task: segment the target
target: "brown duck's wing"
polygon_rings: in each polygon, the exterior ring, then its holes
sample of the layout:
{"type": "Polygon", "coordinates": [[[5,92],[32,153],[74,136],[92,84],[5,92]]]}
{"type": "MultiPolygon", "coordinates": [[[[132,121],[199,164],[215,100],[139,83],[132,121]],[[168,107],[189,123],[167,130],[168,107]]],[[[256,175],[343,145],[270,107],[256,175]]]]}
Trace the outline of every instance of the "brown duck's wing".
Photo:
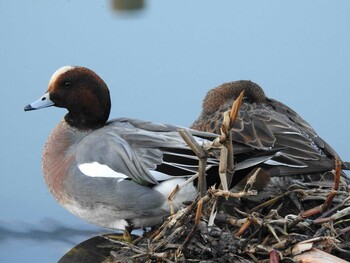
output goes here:
{"type": "Polygon", "coordinates": [[[277,111],[270,105],[266,104],[244,103],[240,110],[240,114],[235,123],[233,129],[233,140],[248,145],[258,150],[270,150],[276,148],[295,157],[303,159],[318,159],[318,156],[324,155],[322,148],[317,145],[314,140],[317,136],[313,129],[309,126],[306,126],[306,122],[299,117],[305,124],[305,126],[301,125],[289,118],[289,116],[277,111]]]}
{"type": "Polygon", "coordinates": [[[338,157],[339,159],[339,156],[335,150],[326,142],[320,137],[318,135],[315,130],[311,127],[311,125],[302,118],[294,111],[290,108],[284,104],[278,101],[272,99],[268,99],[269,103],[274,107],[275,111],[283,116],[287,116],[289,120],[299,128],[302,133],[305,133],[306,137],[310,138],[315,145],[320,149],[328,156],[333,158],[338,157]]]}
{"type": "MultiPolygon", "coordinates": [[[[283,113],[290,108],[280,103],[276,102],[276,108],[273,100],[266,103],[254,103],[244,102],[241,106],[239,116],[234,124],[233,131],[233,137],[234,143],[240,143],[250,147],[255,150],[267,151],[273,149],[280,149],[292,147],[289,151],[292,153],[292,149],[296,150],[302,148],[301,153],[297,156],[302,157],[304,152],[310,152],[312,155],[319,152],[315,146],[319,145],[320,150],[324,146],[323,141],[318,139],[316,134],[313,129],[292,110],[295,122],[283,113]],[[312,138],[321,142],[313,142],[312,138]]],[[[223,112],[229,110],[232,105],[232,101],[228,101],[221,106],[219,110],[208,115],[202,114],[193,124],[191,128],[207,132],[220,133],[220,129],[223,119],[223,112]]],[[[310,156],[306,158],[316,159],[310,156]]]]}
{"type": "Polygon", "coordinates": [[[240,114],[233,127],[233,139],[234,143],[240,143],[252,147],[252,155],[241,161],[240,166],[251,167],[255,165],[266,165],[275,171],[274,175],[290,175],[304,173],[310,173],[331,170],[334,166],[334,158],[338,156],[332,148],[318,136],[311,126],[292,110],[283,104],[269,99],[266,103],[243,103],[240,110],[240,114]]]}

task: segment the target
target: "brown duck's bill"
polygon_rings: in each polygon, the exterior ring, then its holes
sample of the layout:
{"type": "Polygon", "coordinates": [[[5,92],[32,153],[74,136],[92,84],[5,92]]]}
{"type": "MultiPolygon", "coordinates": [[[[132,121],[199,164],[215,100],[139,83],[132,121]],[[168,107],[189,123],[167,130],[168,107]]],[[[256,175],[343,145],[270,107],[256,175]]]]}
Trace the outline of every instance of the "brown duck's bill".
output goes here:
{"type": "Polygon", "coordinates": [[[40,109],[52,106],[54,106],[54,103],[50,100],[50,96],[48,92],[41,97],[37,100],[29,104],[24,107],[24,111],[28,111],[40,109]]]}

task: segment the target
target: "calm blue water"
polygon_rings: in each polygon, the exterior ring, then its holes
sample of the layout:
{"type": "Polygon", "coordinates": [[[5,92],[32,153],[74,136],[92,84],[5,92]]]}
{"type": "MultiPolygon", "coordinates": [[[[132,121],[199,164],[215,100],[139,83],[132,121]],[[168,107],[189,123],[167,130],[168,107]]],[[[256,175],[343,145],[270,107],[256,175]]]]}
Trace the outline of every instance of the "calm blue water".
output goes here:
{"type": "Polygon", "coordinates": [[[344,160],[350,161],[349,116],[350,37],[348,33],[350,1],[294,1],[289,3],[278,1],[246,1],[242,2],[226,0],[219,3],[211,1],[145,1],[145,7],[142,11],[131,14],[119,13],[112,10],[108,1],[52,1],[45,0],[7,1],[0,1],[0,44],[1,122],[0,247],[0,262],[55,262],[74,245],[92,236],[109,232],[86,223],[71,215],[58,205],[49,193],[43,181],[41,169],[41,150],[50,132],[66,112],[61,109],[48,109],[24,114],[23,107],[42,95],[53,72],[59,67],[70,64],[86,66],[96,71],[110,86],[112,97],[112,117],[122,116],[189,126],[199,113],[201,101],[207,90],[224,82],[241,79],[250,79],[261,85],[268,95],[289,105],[313,125],[320,135],[340,153],[344,160]]]}

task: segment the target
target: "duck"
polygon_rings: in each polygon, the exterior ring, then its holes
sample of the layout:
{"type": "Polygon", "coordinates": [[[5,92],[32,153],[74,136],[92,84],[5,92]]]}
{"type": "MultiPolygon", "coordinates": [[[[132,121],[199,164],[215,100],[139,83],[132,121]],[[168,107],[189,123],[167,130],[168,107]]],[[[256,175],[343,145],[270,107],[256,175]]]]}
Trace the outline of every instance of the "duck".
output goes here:
{"type": "MultiPolygon", "coordinates": [[[[233,185],[242,185],[243,179],[257,167],[261,168],[259,176],[266,179],[256,182],[256,187],[260,192],[265,191],[261,198],[267,198],[286,191],[288,187],[296,182],[316,182],[327,174],[329,179],[334,180],[331,172],[335,167],[335,159],[341,160],[337,152],[324,140],[319,136],[309,123],[288,106],[274,99],[267,97],[263,89],[257,84],[249,80],[240,80],[222,84],[208,91],[203,101],[200,115],[189,128],[196,130],[220,134],[220,129],[223,119],[223,113],[231,108],[233,102],[237,99],[241,92],[245,92],[237,118],[234,123],[231,131],[234,151],[238,146],[244,145],[247,151],[233,152],[237,168],[233,180],[233,185]]],[[[342,161],[342,170],[349,170],[349,163],[342,161]]],[[[342,178],[349,183],[349,179],[343,171],[342,178]]],[[[257,202],[261,202],[258,193],[257,202]]]]}
{"type": "MultiPolygon", "coordinates": [[[[197,197],[197,186],[195,181],[186,181],[198,172],[198,159],[177,132],[184,127],[125,118],[109,119],[111,104],[109,89],[104,81],[93,70],[80,66],[64,66],[56,71],[52,76],[49,82],[47,92],[37,100],[25,106],[24,111],[38,110],[52,106],[67,109],[68,112],[52,131],[44,147],[42,155],[42,168],[45,181],[50,191],[59,204],[76,216],[93,224],[109,229],[124,230],[148,227],[161,223],[163,219],[170,214],[169,195],[177,186],[182,186],[172,201],[172,206],[176,211],[182,207],[183,203],[191,201],[197,197]]],[[[216,134],[201,132],[190,130],[196,141],[201,145],[215,138],[216,134]]],[[[218,166],[217,159],[208,159],[207,174],[218,166]]]]}

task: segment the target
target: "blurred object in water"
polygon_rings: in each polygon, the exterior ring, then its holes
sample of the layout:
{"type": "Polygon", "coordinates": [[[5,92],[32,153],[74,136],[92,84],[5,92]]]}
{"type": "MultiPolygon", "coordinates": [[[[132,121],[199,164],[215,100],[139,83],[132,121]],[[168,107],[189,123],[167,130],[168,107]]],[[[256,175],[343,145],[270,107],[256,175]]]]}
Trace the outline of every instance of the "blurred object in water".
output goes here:
{"type": "Polygon", "coordinates": [[[144,7],[144,1],[142,0],[112,0],[112,9],[118,11],[138,11],[143,9],[144,7]]]}

